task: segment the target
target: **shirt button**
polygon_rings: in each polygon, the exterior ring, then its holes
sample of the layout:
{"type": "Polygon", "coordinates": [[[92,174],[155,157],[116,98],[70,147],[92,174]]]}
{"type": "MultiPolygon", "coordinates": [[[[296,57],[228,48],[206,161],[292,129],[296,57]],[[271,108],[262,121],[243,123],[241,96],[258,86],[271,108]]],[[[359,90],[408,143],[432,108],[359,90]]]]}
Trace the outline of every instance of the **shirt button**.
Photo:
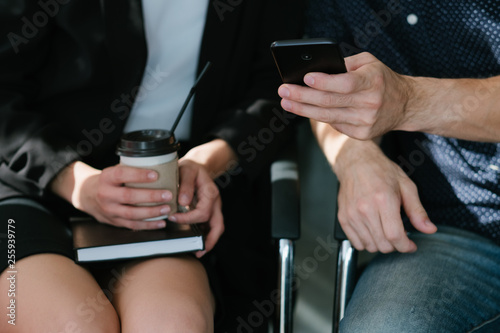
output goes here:
{"type": "Polygon", "coordinates": [[[418,16],[414,14],[410,14],[407,16],[407,20],[408,24],[413,25],[417,24],[418,20],[418,16]]]}
{"type": "Polygon", "coordinates": [[[499,171],[500,169],[500,167],[496,165],[491,164],[490,166],[489,164],[489,168],[495,171],[499,171]]]}

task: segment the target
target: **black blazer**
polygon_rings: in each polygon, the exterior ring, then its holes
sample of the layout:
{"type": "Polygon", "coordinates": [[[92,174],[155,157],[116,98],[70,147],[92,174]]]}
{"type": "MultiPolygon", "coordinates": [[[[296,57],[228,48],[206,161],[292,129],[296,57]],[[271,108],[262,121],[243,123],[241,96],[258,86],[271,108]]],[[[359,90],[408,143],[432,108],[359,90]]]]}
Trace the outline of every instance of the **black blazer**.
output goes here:
{"type": "MultiPolygon", "coordinates": [[[[0,107],[0,199],[15,196],[43,197],[51,180],[67,165],[76,160],[81,160],[97,168],[103,168],[117,163],[115,148],[140,86],[146,63],[147,53],[140,0],[57,0],[45,5],[37,0],[12,0],[0,6],[0,107]]],[[[238,157],[244,173],[251,180],[271,158],[288,136],[293,117],[281,110],[276,90],[280,81],[269,51],[270,42],[279,39],[297,38],[301,36],[302,1],[278,0],[226,1],[208,1],[209,6],[198,66],[199,72],[208,60],[214,65],[199,86],[194,102],[191,147],[218,136],[230,143],[238,157]]]]}

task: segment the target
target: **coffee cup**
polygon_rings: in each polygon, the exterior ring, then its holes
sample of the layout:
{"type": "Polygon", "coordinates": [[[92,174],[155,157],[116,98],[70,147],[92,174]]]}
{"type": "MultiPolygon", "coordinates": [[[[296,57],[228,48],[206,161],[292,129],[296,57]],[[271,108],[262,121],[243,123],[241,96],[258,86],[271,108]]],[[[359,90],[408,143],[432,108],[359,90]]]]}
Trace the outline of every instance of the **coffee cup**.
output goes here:
{"type": "MultiPolygon", "coordinates": [[[[177,212],[177,199],[179,182],[178,163],[178,152],[180,145],[170,131],[158,129],[146,129],[127,133],[123,135],[117,149],[117,153],[120,157],[120,164],[140,168],[155,170],[158,174],[158,178],[155,182],[147,183],[127,183],[125,186],[136,188],[159,189],[169,190],[173,196],[172,202],[169,205],[171,209],[170,214],[177,212]]],[[[150,221],[165,219],[169,215],[164,215],[145,220],[150,221]]],[[[158,205],[157,203],[147,203],[140,206],[151,206],[158,205]]]]}

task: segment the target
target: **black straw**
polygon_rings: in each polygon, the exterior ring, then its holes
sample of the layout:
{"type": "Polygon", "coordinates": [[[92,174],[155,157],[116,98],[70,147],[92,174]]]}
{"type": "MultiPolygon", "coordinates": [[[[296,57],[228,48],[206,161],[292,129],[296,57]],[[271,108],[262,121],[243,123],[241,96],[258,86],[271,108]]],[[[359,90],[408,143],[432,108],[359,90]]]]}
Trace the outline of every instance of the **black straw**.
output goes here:
{"type": "Polygon", "coordinates": [[[173,134],[181,118],[191,99],[195,92],[197,86],[205,74],[208,69],[210,68],[211,64],[210,62],[207,62],[204,68],[196,80],[187,97],[170,131],[170,132],[173,136],[173,134]]]}

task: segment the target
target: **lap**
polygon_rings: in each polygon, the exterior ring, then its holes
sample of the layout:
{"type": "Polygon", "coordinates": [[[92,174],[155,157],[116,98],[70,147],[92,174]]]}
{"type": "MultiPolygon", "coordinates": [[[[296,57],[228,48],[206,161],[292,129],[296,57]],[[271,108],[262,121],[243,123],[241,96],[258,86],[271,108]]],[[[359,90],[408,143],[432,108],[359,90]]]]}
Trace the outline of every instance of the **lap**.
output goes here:
{"type": "Polygon", "coordinates": [[[159,327],[163,327],[162,332],[206,332],[213,331],[212,323],[215,310],[215,304],[204,268],[198,260],[189,255],[175,257],[164,257],[142,261],[133,262],[117,267],[116,272],[120,278],[112,295],[112,302],[116,309],[124,327],[123,332],[157,332],[159,327]],[[143,319],[147,317],[147,324],[143,319]]]}
{"type": "Polygon", "coordinates": [[[500,247],[489,240],[468,232],[448,227],[441,227],[435,235],[415,234],[411,236],[418,246],[417,252],[410,254],[393,253],[377,256],[367,267],[360,278],[346,311],[345,317],[341,324],[341,330],[345,332],[427,332],[431,331],[448,332],[464,332],[476,329],[480,332],[488,332],[489,327],[500,324],[500,247]]]}
{"type": "MultiPolygon", "coordinates": [[[[131,328],[139,322],[140,331],[147,332],[144,319],[148,319],[147,323],[165,323],[165,319],[170,319],[169,323],[162,325],[162,332],[165,327],[174,325],[183,314],[190,313],[192,321],[196,322],[195,310],[200,310],[198,314],[204,316],[200,326],[213,322],[214,303],[205,269],[197,259],[190,255],[101,264],[83,267],[74,263],[71,232],[67,223],[53,214],[40,204],[25,198],[0,202],[0,225],[6,233],[9,226],[9,219],[14,228],[15,234],[15,269],[21,295],[17,295],[23,304],[23,311],[19,310],[18,315],[24,317],[23,323],[27,324],[32,322],[31,318],[47,331],[65,331],[64,325],[83,327],[89,323],[96,326],[89,331],[99,332],[98,327],[110,327],[105,324],[100,326],[99,316],[109,312],[110,318],[122,318],[122,331],[135,331],[131,328]],[[57,313],[63,322],[54,324],[58,320],[52,320],[57,313]],[[104,276],[108,277],[106,283],[99,285],[96,278],[101,282],[104,276]],[[122,316],[121,311],[128,311],[126,316],[122,316]],[[177,313],[177,319],[171,315],[177,313]]],[[[2,294],[6,294],[7,282],[6,277],[9,273],[8,261],[4,259],[2,263],[2,294]]],[[[7,239],[0,238],[0,256],[6,259],[9,248],[7,239]]]]}
{"type": "MultiPolygon", "coordinates": [[[[70,259],[74,259],[73,254],[71,233],[68,226],[65,221],[57,217],[38,202],[24,198],[17,198],[0,201],[0,253],[1,258],[7,258],[7,254],[13,254],[16,260],[20,260],[25,257],[32,255],[43,253],[53,253],[62,255],[70,259]],[[11,232],[11,240],[1,236],[11,232]]],[[[4,270],[8,264],[8,260],[0,260],[0,271],[4,270]]]]}

